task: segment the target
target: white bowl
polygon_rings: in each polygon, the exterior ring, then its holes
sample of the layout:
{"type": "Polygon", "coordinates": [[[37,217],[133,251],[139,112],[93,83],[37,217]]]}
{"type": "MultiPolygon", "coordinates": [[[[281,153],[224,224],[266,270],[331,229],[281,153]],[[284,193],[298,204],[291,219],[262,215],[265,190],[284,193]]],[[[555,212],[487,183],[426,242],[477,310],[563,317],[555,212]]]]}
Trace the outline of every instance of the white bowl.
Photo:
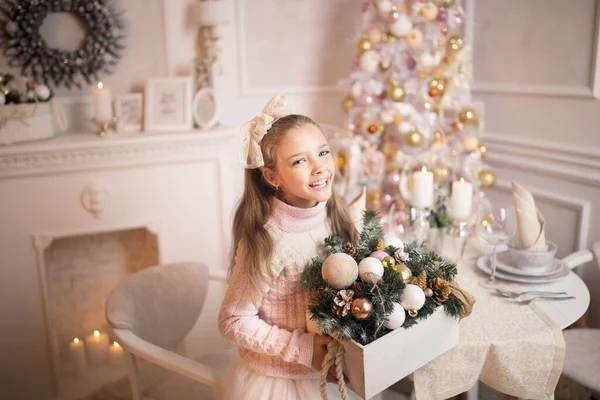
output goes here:
{"type": "Polygon", "coordinates": [[[525,269],[530,268],[537,268],[550,266],[557,250],[557,247],[555,243],[547,241],[547,251],[535,251],[518,249],[510,246],[508,247],[508,251],[513,262],[516,267],[525,269]]]}

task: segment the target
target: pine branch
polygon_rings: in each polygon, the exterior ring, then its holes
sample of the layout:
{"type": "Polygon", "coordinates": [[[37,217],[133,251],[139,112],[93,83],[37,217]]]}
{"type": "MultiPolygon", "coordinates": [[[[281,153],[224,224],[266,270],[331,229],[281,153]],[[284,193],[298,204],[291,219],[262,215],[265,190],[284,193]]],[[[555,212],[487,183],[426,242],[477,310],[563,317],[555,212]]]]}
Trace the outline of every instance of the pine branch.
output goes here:
{"type": "Polygon", "coordinates": [[[380,238],[382,234],[382,229],[379,216],[375,211],[368,210],[363,212],[363,225],[357,246],[356,246],[361,258],[367,257],[371,252],[378,238],[380,238]]]}
{"type": "Polygon", "coordinates": [[[335,235],[330,235],[324,239],[325,247],[328,252],[329,255],[336,253],[340,253],[344,251],[342,249],[344,242],[342,238],[335,235]]]}

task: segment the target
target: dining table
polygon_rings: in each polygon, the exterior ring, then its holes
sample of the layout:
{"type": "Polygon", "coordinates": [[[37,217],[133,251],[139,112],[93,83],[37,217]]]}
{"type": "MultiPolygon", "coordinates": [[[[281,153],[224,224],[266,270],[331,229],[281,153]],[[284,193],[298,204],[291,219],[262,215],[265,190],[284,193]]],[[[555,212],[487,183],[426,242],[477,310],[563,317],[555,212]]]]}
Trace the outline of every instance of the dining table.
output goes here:
{"type": "MultiPolygon", "coordinates": [[[[457,264],[457,274],[456,281],[476,299],[471,315],[461,320],[459,326],[459,341],[456,346],[413,373],[416,400],[445,399],[465,392],[469,400],[478,398],[478,382],[482,382],[496,391],[519,398],[528,399],[551,399],[561,373],[565,355],[565,343],[561,331],[582,317],[590,305],[590,289],[573,269],[592,260],[592,253],[586,250],[575,252],[559,260],[564,271],[563,277],[548,282],[532,283],[525,279],[495,279],[493,287],[488,287],[489,275],[481,267],[482,257],[489,257],[490,247],[475,238],[471,238],[457,264]],[[525,304],[530,297],[526,294],[513,298],[504,297],[496,289],[518,293],[534,290],[566,293],[565,297],[574,297],[566,300],[537,299],[525,304]]],[[[506,249],[498,248],[499,253],[506,249]]],[[[446,244],[443,250],[449,249],[446,244]]]]}

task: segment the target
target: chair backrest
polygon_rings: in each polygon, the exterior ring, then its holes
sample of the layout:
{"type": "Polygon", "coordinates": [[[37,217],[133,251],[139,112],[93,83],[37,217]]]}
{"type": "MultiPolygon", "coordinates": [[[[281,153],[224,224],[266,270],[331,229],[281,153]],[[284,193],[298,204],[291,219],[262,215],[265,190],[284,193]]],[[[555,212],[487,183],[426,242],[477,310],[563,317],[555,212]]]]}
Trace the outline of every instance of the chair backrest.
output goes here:
{"type": "Polygon", "coordinates": [[[108,323],[112,328],[127,329],[139,337],[153,344],[167,349],[171,349],[182,341],[197,321],[206,297],[209,280],[208,266],[201,263],[188,262],[159,265],[147,268],[128,277],[115,287],[110,293],[107,299],[105,309],[108,323]]]}

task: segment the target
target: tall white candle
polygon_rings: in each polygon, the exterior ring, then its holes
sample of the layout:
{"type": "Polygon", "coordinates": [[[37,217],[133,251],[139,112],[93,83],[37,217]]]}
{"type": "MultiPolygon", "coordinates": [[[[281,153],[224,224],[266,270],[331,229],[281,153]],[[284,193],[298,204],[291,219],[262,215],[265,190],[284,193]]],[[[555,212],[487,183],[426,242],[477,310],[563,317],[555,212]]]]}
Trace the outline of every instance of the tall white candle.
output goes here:
{"type": "Polygon", "coordinates": [[[101,81],[95,88],[92,88],[92,94],[94,109],[94,118],[99,121],[104,122],[109,120],[113,118],[112,103],[112,97],[110,89],[105,87],[101,81]]]}
{"type": "Polygon", "coordinates": [[[412,205],[419,208],[430,208],[433,204],[433,176],[432,172],[428,171],[424,165],[422,170],[414,173],[413,176],[413,182],[412,205]]]}
{"type": "Polygon", "coordinates": [[[119,344],[119,343],[115,341],[110,347],[109,350],[109,359],[112,364],[119,364],[122,362],[123,358],[123,349],[119,344]]]}
{"type": "Polygon", "coordinates": [[[78,338],[74,338],[70,345],[69,351],[73,369],[75,372],[79,372],[87,367],[87,363],[86,359],[84,343],[78,338]]]}
{"type": "Polygon", "coordinates": [[[108,357],[109,339],[107,333],[102,333],[97,330],[92,334],[87,336],[85,344],[88,358],[89,364],[98,365],[104,363],[108,357]]]}
{"type": "Polygon", "coordinates": [[[459,181],[454,181],[452,185],[452,194],[450,204],[450,212],[455,219],[467,219],[471,213],[472,203],[472,195],[473,191],[471,182],[466,182],[462,177],[459,181]]]}

